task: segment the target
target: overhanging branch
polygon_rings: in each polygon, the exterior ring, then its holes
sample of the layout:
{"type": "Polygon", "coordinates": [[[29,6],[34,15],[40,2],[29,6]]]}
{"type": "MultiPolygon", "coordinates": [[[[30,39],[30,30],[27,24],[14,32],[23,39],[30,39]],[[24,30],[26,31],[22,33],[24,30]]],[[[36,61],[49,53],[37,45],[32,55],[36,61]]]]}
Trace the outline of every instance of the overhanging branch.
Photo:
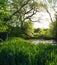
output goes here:
{"type": "Polygon", "coordinates": [[[20,13],[20,10],[29,3],[30,0],[28,0],[22,5],[21,6],[21,7],[13,13],[10,17],[11,18],[9,18],[5,21],[11,20],[9,19],[13,19],[12,18],[15,14],[20,13]]]}
{"type": "Polygon", "coordinates": [[[31,15],[29,15],[26,17],[25,18],[25,19],[29,19],[31,17],[36,14],[37,11],[33,11],[31,15]]]}

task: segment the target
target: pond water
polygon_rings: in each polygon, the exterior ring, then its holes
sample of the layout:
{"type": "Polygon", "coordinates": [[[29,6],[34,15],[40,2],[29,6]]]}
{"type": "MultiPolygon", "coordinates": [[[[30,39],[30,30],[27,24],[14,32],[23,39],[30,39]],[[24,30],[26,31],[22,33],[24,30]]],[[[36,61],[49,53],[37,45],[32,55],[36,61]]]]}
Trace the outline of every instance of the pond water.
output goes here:
{"type": "Polygon", "coordinates": [[[42,43],[54,43],[54,41],[52,40],[47,40],[39,39],[41,40],[37,39],[30,39],[27,41],[29,41],[35,44],[42,43]]]}

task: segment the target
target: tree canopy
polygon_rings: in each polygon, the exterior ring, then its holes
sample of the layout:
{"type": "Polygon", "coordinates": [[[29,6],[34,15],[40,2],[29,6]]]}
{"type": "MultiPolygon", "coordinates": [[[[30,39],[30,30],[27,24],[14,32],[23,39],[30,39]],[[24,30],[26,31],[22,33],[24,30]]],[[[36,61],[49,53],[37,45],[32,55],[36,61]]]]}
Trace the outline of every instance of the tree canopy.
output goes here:
{"type": "MultiPolygon", "coordinates": [[[[0,22],[1,24],[0,24],[0,27],[2,27],[2,28],[0,28],[0,29],[5,29],[5,30],[9,28],[10,25],[14,27],[14,26],[17,26],[20,27],[20,29],[22,29],[23,30],[23,28],[26,28],[27,29],[27,32],[29,28],[30,28],[29,23],[26,23],[28,21],[32,22],[32,18],[38,12],[42,11],[42,10],[46,10],[50,17],[51,21],[53,21],[52,16],[51,16],[51,12],[50,11],[51,8],[53,9],[53,11],[55,11],[56,12],[56,3],[57,1],[56,0],[0,0],[0,22]],[[27,28],[27,26],[29,27],[27,28]],[[5,29],[6,26],[6,29],[5,29]],[[24,25],[26,25],[24,26],[24,25]],[[5,26],[3,27],[3,26],[5,26]],[[7,26],[8,26],[8,27],[7,26]]],[[[31,29],[32,32],[32,29],[31,29]]],[[[31,25],[31,26],[33,26],[31,25]]],[[[33,28],[31,27],[31,28],[33,28]]]]}

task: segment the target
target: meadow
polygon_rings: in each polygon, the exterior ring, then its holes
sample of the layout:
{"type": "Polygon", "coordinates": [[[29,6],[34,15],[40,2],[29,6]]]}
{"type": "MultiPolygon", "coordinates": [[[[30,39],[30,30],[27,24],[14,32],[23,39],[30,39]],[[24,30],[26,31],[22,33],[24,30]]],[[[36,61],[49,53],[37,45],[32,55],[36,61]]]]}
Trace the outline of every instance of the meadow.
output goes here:
{"type": "Polygon", "coordinates": [[[14,39],[10,39],[6,41],[2,42],[0,42],[0,65],[57,65],[57,45],[56,45],[52,44],[54,45],[47,43],[43,44],[43,43],[36,44],[36,45],[31,43],[31,42],[25,40],[20,38],[12,38],[14,39]]]}

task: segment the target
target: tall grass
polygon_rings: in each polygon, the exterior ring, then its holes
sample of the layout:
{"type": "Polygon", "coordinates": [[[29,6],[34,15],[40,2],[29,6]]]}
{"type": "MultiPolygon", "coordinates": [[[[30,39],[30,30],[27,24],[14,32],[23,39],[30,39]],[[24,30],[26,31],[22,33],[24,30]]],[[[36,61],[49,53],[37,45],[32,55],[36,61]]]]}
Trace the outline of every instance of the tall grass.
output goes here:
{"type": "Polygon", "coordinates": [[[0,43],[0,65],[57,65],[57,46],[56,45],[46,44],[39,44],[35,45],[22,39],[18,38],[16,38],[3,42],[0,43]]]}

